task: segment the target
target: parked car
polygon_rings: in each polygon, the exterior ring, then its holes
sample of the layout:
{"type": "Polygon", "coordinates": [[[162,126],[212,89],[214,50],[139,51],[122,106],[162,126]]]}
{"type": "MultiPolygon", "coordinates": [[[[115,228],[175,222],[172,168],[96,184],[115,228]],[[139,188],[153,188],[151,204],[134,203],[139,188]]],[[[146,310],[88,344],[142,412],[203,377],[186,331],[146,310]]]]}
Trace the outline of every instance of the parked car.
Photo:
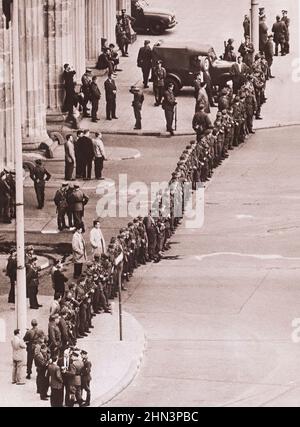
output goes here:
{"type": "Polygon", "coordinates": [[[159,35],[163,34],[166,30],[174,28],[177,24],[175,14],[168,10],[153,8],[149,5],[147,1],[143,0],[132,0],[132,10],[131,14],[135,21],[133,28],[135,32],[142,33],[148,32],[148,31],[154,35],[159,35]]]}
{"type": "Polygon", "coordinates": [[[182,88],[186,86],[193,86],[195,75],[204,70],[209,71],[212,81],[214,87],[222,88],[226,85],[227,81],[231,80],[231,74],[232,62],[225,61],[218,58],[212,46],[208,44],[199,44],[195,42],[188,42],[172,41],[168,42],[160,41],[153,49],[153,53],[154,61],[163,60],[163,66],[167,72],[167,83],[172,82],[175,87],[175,93],[179,93],[182,88]]]}

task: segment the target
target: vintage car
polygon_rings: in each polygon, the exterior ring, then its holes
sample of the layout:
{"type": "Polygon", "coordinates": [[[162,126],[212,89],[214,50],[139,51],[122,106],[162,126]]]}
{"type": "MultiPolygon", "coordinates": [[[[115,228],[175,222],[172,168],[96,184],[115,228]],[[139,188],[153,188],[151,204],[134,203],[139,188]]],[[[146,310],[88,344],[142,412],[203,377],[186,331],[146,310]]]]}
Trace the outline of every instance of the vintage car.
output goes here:
{"type": "Polygon", "coordinates": [[[154,8],[150,7],[147,1],[143,0],[132,0],[132,10],[131,14],[135,21],[133,25],[133,29],[138,33],[144,33],[149,32],[154,35],[159,35],[163,34],[166,30],[174,28],[177,24],[175,16],[173,12],[166,10],[154,8]]]}
{"type": "Polygon", "coordinates": [[[154,46],[153,51],[154,62],[161,60],[167,72],[167,83],[172,82],[175,87],[175,93],[179,93],[182,88],[186,86],[193,86],[195,75],[204,70],[209,71],[212,81],[214,87],[222,88],[226,85],[227,81],[231,80],[231,74],[232,62],[225,61],[218,58],[212,46],[208,44],[202,44],[195,42],[185,42],[175,41],[167,42],[161,41],[154,46]]]}

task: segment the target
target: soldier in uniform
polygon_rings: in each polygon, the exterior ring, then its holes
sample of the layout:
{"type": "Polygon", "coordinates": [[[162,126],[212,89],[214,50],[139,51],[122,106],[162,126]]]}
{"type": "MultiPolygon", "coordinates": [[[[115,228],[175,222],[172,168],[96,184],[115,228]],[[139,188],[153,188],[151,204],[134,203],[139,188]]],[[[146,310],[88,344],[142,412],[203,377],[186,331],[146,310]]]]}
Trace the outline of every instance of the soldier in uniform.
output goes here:
{"type": "Polygon", "coordinates": [[[56,206],[57,210],[57,222],[59,231],[62,231],[67,228],[65,220],[65,216],[67,212],[68,207],[67,198],[67,191],[68,185],[67,183],[63,183],[61,188],[57,191],[54,198],[54,202],[56,206]]]}
{"type": "Polygon", "coordinates": [[[73,407],[77,401],[80,407],[83,406],[82,391],[81,375],[84,367],[82,360],[77,352],[72,352],[72,359],[70,360],[70,364],[68,370],[63,371],[68,378],[69,398],[69,406],[73,407]]]}
{"type": "Polygon", "coordinates": [[[288,32],[288,29],[285,22],[281,19],[279,15],[276,16],[276,21],[272,27],[272,31],[274,35],[275,51],[275,56],[278,56],[279,52],[279,44],[281,47],[281,54],[283,57],[286,53],[286,40],[288,32]]]}
{"type": "Polygon", "coordinates": [[[166,69],[162,67],[162,62],[160,59],[158,62],[157,60],[157,65],[153,70],[152,74],[153,80],[153,86],[155,98],[155,106],[157,106],[161,105],[165,89],[165,85],[167,74],[166,69]]]}
{"type": "Polygon", "coordinates": [[[87,106],[89,102],[90,100],[91,102],[91,92],[92,74],[92,70],[87,68],[85,73],[82,77],[82,81],[81,79],[82,85],[81,90],[84,96],[83,103],[83,116],[88,118],[91,117],[88,110],[87,106]]]}
{"type": "Polygon", "coordinates": [[[40,399],[46,401],[48,400],[47,394],[49,386],[49,379],[46,374],[50,359],[50,356],[46,344],[41,344],[41,346],[37,348],[34,358],[35,363],[37,371],[37,376],[36,380],[38,393],[40,394],[40,399]]]}
{"type": "Polygon", "coordinates": [[[90,406],[91,396],[90,383],[92,379],[91,374],[92,365],[90,361],[88,359],[88,353],[85,351],[81,351],[81,355],[83,364],[83,367],[81,371],[81,384],[82,392],[85,391],[86,393],[86,398],[82,406],[86,407],[90,406]]]}
{"type": "Polygon", "coordinates": [[[144,87],[145,89],[149,88],[148,84],[149,80],[149,76],[152,68],[152,50],[150,46],[150,42],[149,40],[145,40],[144,45],[139,51],[137,62],[138,67],[142,69],[143,75],[143,79],[144,87]]]}
{"type": "Polygon", "coordinates": [[[288,17],[288,11],[286,10],[282,10],[282,22],[284,22],[286,26],[287,31],[286,32],[284,48],[285,55],[290,53],[290,33],[289,29],[290,25],[290,20],[288,17]]]}
{"type": "Polygon", "coordinates": [[[41,160],[37,159],[35,163],[36,163],[36,165],[32,171],[30,175],[31,178],[34,182],[34,186],[38,203],[38,209],[43,209],[44,207],[45,195],[45,183],[49,181],[51,179],[51,175],[43,165],[41,160]]]}
{"type": "Polygon", "coordinates": [[[122,12],[121,18],[121,22],[123,31],[126,33],[127,43],[125,43],[124,50],[125,56],[128,57],[128,49],[129,45],[131,42],[131,27],[133,23],[134,25],[135,19],[126,13],[126,9],[122,9],[121,14],[122,12]]]}
{"type": "Polygon", "coordinates": [[[33,309],[38,309],[42,307],[43,306],[39,304],[37,299],[39,282],[39,275],[40,267],[38,267],[37,263],[37,259],[36,257],[32,257],[26,266],[26,283],[28,294],[28,295],[30,302],[30,308],[33,309]]]}
{"type": "Polygon", "coordinates": [[[173,83],[169,83],[168,88],[164,93],[164,98],[162,104],[162,108],[163,108],[165,112],[166,124],[167,132],[169,132],[171,136],[174,136],[174,131],[173,126],[175,110],[177,103],[174,93],[174,85],[173,83]]]}
{"type": "Polygon", "coordinates": [[[243,61],[247,66],[251,68],[254,58],[253,58],[255,50],[253,45],[250,40],[250,36],[246,35],[248,36],[245,36],[245,42],[241,44],[241,45],[238,51],[241,55],[243,59],[243,61]]]}
{"type": "Polygon", "coordinates": [[[256,133],[253,129],[253,121],[254,115],[257,109],[257,104],[255,95],[249,90],[251,89],[246,89],[246,122],[249,133],[254,134],[256,133]]]}
{"type": "Polygon", "coordinates": [[[24,337],[23,339],[26,344],[27,356],[27,374],[26,379],[30,379],[31,378],[32,370],[32,363],[33,365],[35,347],[38,342],[39,337],[44,334],[43,331],[38,329],[38,324],[37,320],[33,319],[31,323],[32,328],[26,332],[24,337]]]}
{"type": "Polygon", "coordinates": [[[197,135],[197,141],[200,141],[204,133],[207,129],[212,128],[212,124],[208,114],[204,111],[205,106],[202,103],[199,107],[199,111],[195,114],[193,119],[192,126],[197,135]]]}
{"type": "Polygon", "coordinates": [[[134,86],[132,86],[130,90],[130,91],[134,96],[134,98],[132,104],[136,121],[136,123],[134,129],[137,130],[141,130],[142,128],[142,115],[141,117],[142,108],[144,101],[144,95],[142,91],[138,88],[134,86]]]}
{"type": "Polygon", "coordinates": [[[228,92],[226,88],[223,88],[221,91],[221,95],[219,99],[218,108],[218,109],[221,113],[223,110],[228,110],[230,107],[230,100],[228,96],[228,92]]]}
{"type": "Polygon", "coordinates": [[[7,262],[6,271],[6,276],[9,277],[10,281],[10,290],[8,298],[8,303],[11,304],[15,304],[15,287],[17,276],[17,253],[15,248],[14,248],[10,250],[10,255],[7,262]]]}
{"type": "Polygon", "coordinates": [[[10,208],[11,198],[11,190],[9,185],[7,182],[7,173],[8,172],[4,171],[0,174],[0,217],[2,213],[3,222],[7,224],[11,224],[10,208]]]}
{"type": "Polygon", "coordinates": [[[236,95],[235,101],[233,105],[233,118],[235,123],[234,132],[234,139],[233,146],[239,146],[239,145],[241,141],[241,137],[242,117],[242,112],[240,102],[240,97],[236,95]]]}
{"type": "Polygon", "coordinates": [[[262,120],[261,115],[260,117],[261,112],[261,108],[263,101],[263,89],[265,85],[265,83],[264,76],[262,71],[258,70],[254,72],[253,77],[253,82],[255,93],[257,105],[256,114],[256,120],[262,120]]]}

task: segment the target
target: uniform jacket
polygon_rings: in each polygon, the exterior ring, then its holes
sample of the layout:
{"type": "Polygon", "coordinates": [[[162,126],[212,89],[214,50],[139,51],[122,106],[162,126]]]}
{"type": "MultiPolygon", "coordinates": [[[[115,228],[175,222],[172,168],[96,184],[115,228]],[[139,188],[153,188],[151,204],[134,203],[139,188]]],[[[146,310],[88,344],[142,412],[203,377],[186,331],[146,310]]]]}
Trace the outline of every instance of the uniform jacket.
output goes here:
{"type": "Polygon", "coordinates": [[[206,130],[212,127],[212,124],[210,119],[208,115],[204,112],[197,112],[194,116],[192,125],[195,132],[199,132],[202,133],[206,130]]]}
{"type": "Polygon", "coordinates": [[[86,361],[83,361],[83,367],[81,372],[82,378],[82,380],[89,381],[93,380],[92,379],[91,374],[92,363],[88,360],[84,360],[86,361]]]}
{"type": "Polygon", "coordinates": [[[73,255],[73,259],[74,263],[79,263],[77,264],[85,263],[87,260],[86,245],[84,239],[82,235],[76,232],[75,232],[72,243],[73,255]]]}
{"type": "Polygon", "coordinates": [[[152,51],[150,47],[142,47],[139,51],[138,58],[137,63],[138,61],[138,67],[142,68],[149,69],[152,67],[152,51]]]}
{"type": "Polygon", "coordinates": [[[57,191],[54,198],[54,202],[57,208],[61,208],[59,207],[65,208],[67,203],[66,200],[66,190],[62,189],[57,190],[57,191]]]}
{"type": "Polygon", "coordinates": [[[142,92],[140,90],[139,92],[134,94],[134,99],[132,104],[133,108],[142,109],[142,106],[144,102],[144,96],[142,92]]]}
{"type": "Polygon", "coordinates": [[[14,258],[10,256],[8,259],[6,270],[6,274],[11,280],[16,281],[17,271],[17,262],[16,258],[14,258]]]}
{"type": "Polygon", "coordinates": [[[60,329],[59,328],[54,321],[50,321],[52,322],[49,322],[48,329],[49,347],[52,348],[61,348],[62,342],[60,329]]]}
{"type": "Polygon", "coordinates": [[[61,390],[63,387],[63,382],[62,375],[60,367],[53,363],[48,366],[48,378],[50,378],[50,385],[52,389],[61,390]]]}
{"type": "Polygon", "coordinates": [[[174,93],[168,90],[164,92],[164,99],[162,105],[164,110],[169,111],[173,111],[176,104],[176,99],[174,93]]]}
{"type": "Polygon", "coordinates": [[[81,386],[81,374],[83,367],[83,362],[79,360],[75,360],[70,364],[69,369],[66,373],[66,375],[68,378],[68,382],[69,386],[81,386]]]}
{"type": "Polygon", "coordinates": [[[284,21],[280,21],[273,24],[272,31],[274,34],[274,41],[275,43],[279,43],[284,41],[288,32],[288,30],[284,21]]]}
{"type": "Polygon", "coordinates": [[[116,98],[116,94],[113,92],[118,90],[117,89],[115,81],[111,79],[112,80],[108,79],[105,82],[104,87],[105,85],[106,101],[111,100],[116,98]]]}
{"type": "Polygon", "coordinates": [[[31,179],[36,183],[45,183],[43,182],[48,181],[51,179],[51,175],[46,169],[44,166],[36,166],[32,171],[30,177],[31,175],[31,179]]]}
{"type": "Polygon", "coordinates": [[[13,360],[15,361],[24,362],[26,359],[26,350],[25,352],[26,346],[23,340],[17,336],[14,336],[12,340],[11,339],[11,343],[13,354],[13,360]]]}
{"type": "Polygon", "coordinates": [[[160,70],[158,67],[156,67],[153,72],[153,78],[154,84],[158,87],[163,87],[165,86],[165,82],[167,75],[166,69],[162,67],[160,70]]]}
{"type": "Polygon", "coordinates": [[[268,40],[268,41],[265,46],[265,56],[267,61],[270,60],[272,60],[274,56],[274,45],[272,41],[268,40]]]}
{"type": "Polygon", "coordinates": [[[31,288],[38,287],[39,283],[38,272],[31,264],[28,264],[26,271],[26,282],[27,288],[31,288]]]}

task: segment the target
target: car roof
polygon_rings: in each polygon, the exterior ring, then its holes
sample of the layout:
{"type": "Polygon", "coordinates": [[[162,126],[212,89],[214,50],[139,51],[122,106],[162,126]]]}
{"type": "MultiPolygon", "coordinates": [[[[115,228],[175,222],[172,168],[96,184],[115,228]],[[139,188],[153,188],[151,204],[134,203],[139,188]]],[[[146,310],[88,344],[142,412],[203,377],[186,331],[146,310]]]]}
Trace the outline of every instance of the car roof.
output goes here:
{"type": "Polygon", "coordinates": [[[181,50],[194,51],[198,53],[202,53],[206,54],[212,49],[213,49],[212,45],[208,44],[204,44],[198,43],[194,41],[170,41],[164,42],[166,41],[162,40],[159,46],[155,46],[155,48],[159,49],[160,48],[176,50],[181,50]]]}

